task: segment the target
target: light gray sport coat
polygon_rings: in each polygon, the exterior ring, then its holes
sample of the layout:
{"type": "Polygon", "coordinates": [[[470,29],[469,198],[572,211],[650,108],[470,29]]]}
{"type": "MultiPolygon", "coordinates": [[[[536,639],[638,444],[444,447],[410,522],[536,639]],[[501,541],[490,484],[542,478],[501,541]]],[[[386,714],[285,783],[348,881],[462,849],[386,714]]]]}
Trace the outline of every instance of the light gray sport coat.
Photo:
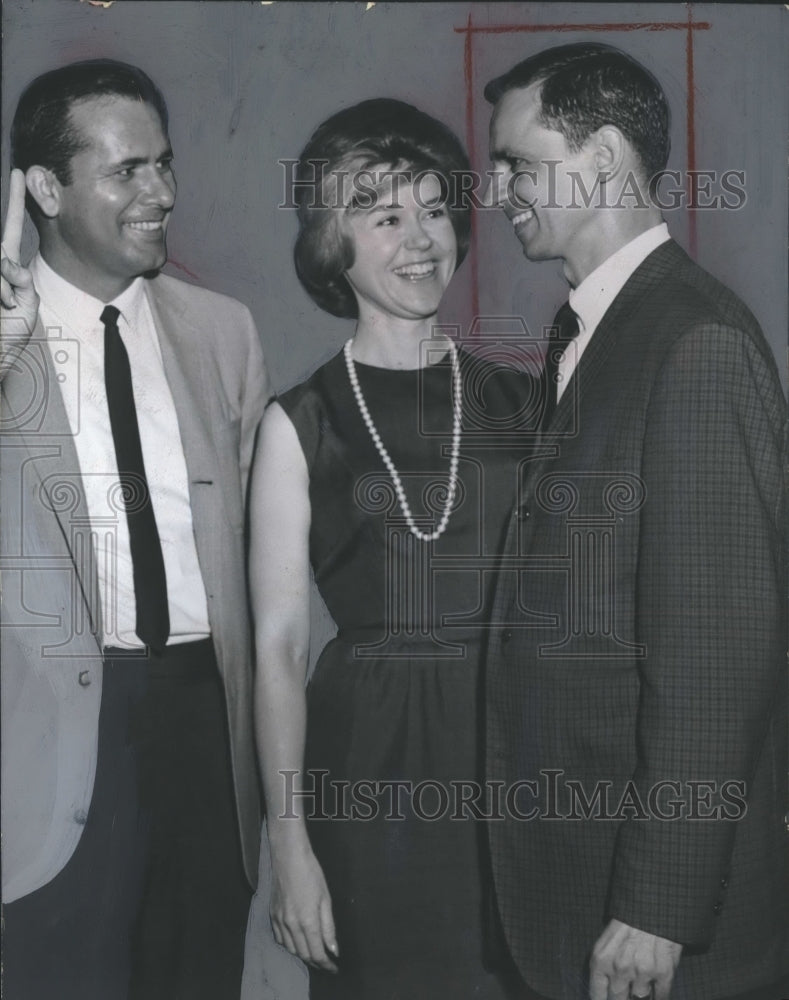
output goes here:
{"type": "MultiPolygon", "coordinates": [[[[2,520],[2,776],[3,897],[7,903],[48,883],[64,866],[76,848],[88,814],[95,774],[102,679],[101,624],[96,565],[79,464],[63,401],[63,392],[79,392],[79,351],[74,341],[66,341],[53,362],[40,322],[31,340],[2,383],[2,445],[0,449],[2,520]]],[[[160,343],[166,376],[173,396],[187,467],[196,547],[208,601],[209,619],[226,697],[236,797],[246,871],[251,885],[256,882],[261,816],[252,722],[252,656],[245,567],[245,496],[256,431],[269,393],[259,338],[249,311],[236,301],[163,275],[145,282],[160,343]]]]}

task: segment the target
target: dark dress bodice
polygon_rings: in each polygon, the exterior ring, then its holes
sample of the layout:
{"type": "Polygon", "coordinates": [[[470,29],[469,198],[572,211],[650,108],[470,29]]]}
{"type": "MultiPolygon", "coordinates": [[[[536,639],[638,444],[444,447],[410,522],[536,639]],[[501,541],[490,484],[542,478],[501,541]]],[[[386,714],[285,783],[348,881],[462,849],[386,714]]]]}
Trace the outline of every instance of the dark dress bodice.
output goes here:
{"type": "MultiPolygon", "coordinates": [[[[490,592],[491,566],[498,552],[504,527],[515,501],[517,468],[528,457],[528,424],[534,403],[531,381],[519,372],[483,361],[461,350],[459,354],[463,384],[463,419],[458,492],[447,530],[434,544],[418,542],[407,530],[391,481],[360,414],[341,353],[278,400],[296,427],[309,469],[312,519],[309,547],[316,583],[342,636],[436,629],[454,631],[461,639],[472,635],[484,621],[490,592]],[[428,563],[429,597],[413,575],[414,561],[428,563]],[[399,600],[393,600],[392,588],[400,590],[399,600]]],[[[441,518],[449,474],[452,422],[451,367],[447,356],[437,364],[418,370],[389,370],[356,363],[357,374],[371,416],[401,478],[413,514],[421,530],[432,530],[441,518]]]]}

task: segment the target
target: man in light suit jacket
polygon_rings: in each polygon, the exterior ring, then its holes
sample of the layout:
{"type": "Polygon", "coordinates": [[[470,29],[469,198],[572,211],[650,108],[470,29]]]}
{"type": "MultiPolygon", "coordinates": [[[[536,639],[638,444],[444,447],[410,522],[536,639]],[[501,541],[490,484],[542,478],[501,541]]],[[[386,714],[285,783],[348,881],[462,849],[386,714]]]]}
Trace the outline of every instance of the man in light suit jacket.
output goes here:
{"type": "Polygon", "coordinates": [[[251,654],[245,576],[245,495],[256,430],[269,394],[261,347],[250,312],[238,302],[156,273],[166,260],[165,235],[176,192],[164,99],[149,78],[133,66],[95,59],[58,69],[36,79],[21,97],[12,131],[14,173],[3,257],[2,510],[2,752],[4,939],[4,995],[10,1000],[48,998],[231,998],[239,995],[247,914],[257,871],[261,817],[252,731],[251,654]],[[24,189],[41,244],[29,269],[18,265],[24,189]]]}
{"type": "Polygon", "coordinates": [[[511,792],[507,819],[489,823],[491,861],[502,932],[522,978],[540,994],[551,998],[715,1000],[738,996],[774,1000],[785,996],[789,956],[789,835],[787,811],[787,694],[783,453],[786,411],[773,356],[753,316],[733,294],[695,264],[670,237],[649,195],[649,180],[665,167],[668,153],[668,110],[662,90],[650,73],[623,53],[605,45],[576,43],[539,53],[488,84],[496,195],[528,260],[561,259],[571,288],[568,307],[559,310],[545,368],[546,420],[511,521],[497,591],[487,676],[487,773],[511,792]]]}

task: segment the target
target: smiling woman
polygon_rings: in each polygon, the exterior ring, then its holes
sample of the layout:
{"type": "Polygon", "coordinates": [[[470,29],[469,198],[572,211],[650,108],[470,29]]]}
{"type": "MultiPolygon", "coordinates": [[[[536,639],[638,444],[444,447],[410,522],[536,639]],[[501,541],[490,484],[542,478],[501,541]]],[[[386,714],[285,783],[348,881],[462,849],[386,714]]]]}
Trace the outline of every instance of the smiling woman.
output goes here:
{"type": "Polygon", "coordinates": [[[495,558],[506,514],[514,503],[516,463],[525,454],[523,437],[502,438],[498,428],[515,426],[534,395],[529,378],[472,356],[432,329],[442,296],[469,243],[469,209],[452,198],[468,162],[458,140],[440,123],[398,100],[374,100],[344,110],[320,126],[302,155],[297,180],[300,231],[295,250],[297,271],[311,297],[330,313],[356,319],[355,333],[338,355],[272,405],[264,418],[251,498],[252,540],[250,562],[258,660],[256,714],[273,864],[272,920],[278,940],[311,965],[312,1000],[361,1000],[381,996],[472,996],[500,1000],[508,995],[503,980],[483,963],[484,882],[474,810],[447,808],[460,785],[473,797],[479,788],[477,691],[490,577],[479,560],[495,558]],[[338,636],[323,650],[306,693],[310,567],[338,628],[338,636]],[[467,444],[481,430],[496,447],[467,444]]]}
{"type": "Polygon", "coordinates": [[[392,224],[376,216],[389,205],[402,213],[407,192],[419,208],[437,210],[450,221],[457,245],[455,267],[463,261],[470,242],[470,206],[453,194],[462,188],[460,180],[469,167],[467,157],[457,138],[441,123],[401,101],[377,99],[362,102],[331,117],[317,129],[304,150],[294,180],[294,195],[298,208],[300,229],[294,252],[296,271],[305,288],[320,307],[337,316],[358,318],[358,302],[345,275],[356,261],[349,226],[375,210],[377,223],[392,224]],[[435,184],[441,190],[440,205],[432,205],[427,198],[435,196],[435,184]]]}
{"type": "MultiPolygon", "coordinates": [[[[389,316],[417,320],[434,315],[455,268],[457,255],[455,234],[443,202],[440,182],[436,175],[428,176],[417,191],[416,184],[400,185],[397,181],[410,175],[403,168],[402,172],[389,171],[374,193],[373,207],[351,209],[346,218],[345,228],[355,248],[355,261],[344,274],[357,298],[360,326],[370,325],[389,316]]],[[[386,168],[381,166],[370,173],[384,173],[386,168]]]]}

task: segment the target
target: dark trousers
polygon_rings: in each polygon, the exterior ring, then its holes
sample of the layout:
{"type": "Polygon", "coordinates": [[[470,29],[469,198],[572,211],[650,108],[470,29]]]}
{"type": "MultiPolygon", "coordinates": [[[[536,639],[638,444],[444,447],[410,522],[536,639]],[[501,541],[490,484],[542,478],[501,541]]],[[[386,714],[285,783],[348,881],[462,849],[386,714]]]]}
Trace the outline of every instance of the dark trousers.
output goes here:
{"type": "Polygon", "coordinates": [[[6,1000],[205,1000],[235,1000],[240,992],[245,931],[251,893],[243,871],[232,784],[224,698],[211,640],[168,647],[163,656],[129,658],[107,650],[100,715],[97,773],[87,822],[74,855],[52,882],[4,908],[3,995],[6,1000]]]}

